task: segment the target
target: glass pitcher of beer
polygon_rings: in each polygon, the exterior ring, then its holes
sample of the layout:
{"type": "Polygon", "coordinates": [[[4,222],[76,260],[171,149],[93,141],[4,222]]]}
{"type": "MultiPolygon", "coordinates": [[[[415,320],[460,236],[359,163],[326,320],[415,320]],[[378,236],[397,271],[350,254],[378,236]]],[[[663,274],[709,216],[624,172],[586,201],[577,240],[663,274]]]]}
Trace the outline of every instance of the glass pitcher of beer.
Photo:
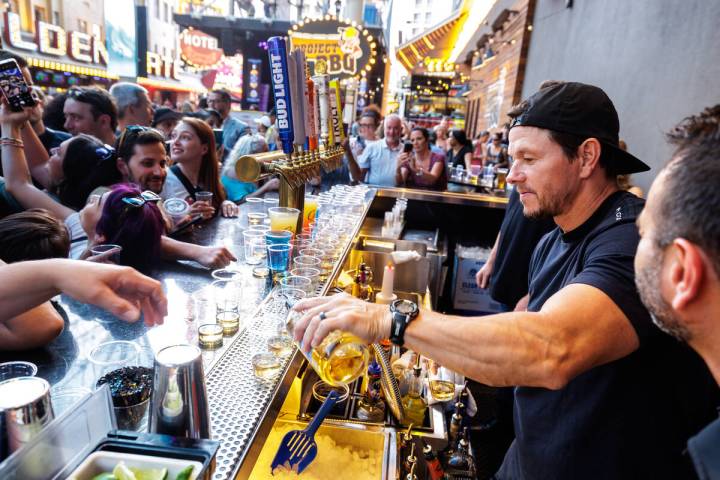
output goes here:
{"type": "MultiPolygon", "coordinates": [[[[314,370],[324,382],[334,386],[345,385],[360,377],[367,369],[370,355],[368,348],[361,339],[349,333],[336,330],[327,335],[320,345],[314,348],[308,353],[303,352],[301,345],[296,341],[296,344],[314,370]]],[[[291,336],[293,335],[295,322],[301,318],[301,313],[291,311],[288,317],[286,326],[291,336]]]]}

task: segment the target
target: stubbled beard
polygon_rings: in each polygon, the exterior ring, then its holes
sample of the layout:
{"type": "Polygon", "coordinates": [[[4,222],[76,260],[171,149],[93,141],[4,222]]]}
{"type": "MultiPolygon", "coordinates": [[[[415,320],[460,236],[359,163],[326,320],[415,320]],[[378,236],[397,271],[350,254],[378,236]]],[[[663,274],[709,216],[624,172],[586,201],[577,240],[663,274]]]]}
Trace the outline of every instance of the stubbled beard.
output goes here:
{"type": "Polygon", "coordinates": [[[662,259],[658,253],[654,250],[651,260],[647,266],[637,271],[635,277],[635,281],[641,300],[648,310],[655,325],[659,327],[662,331],[672,336],[680,341],[687,342],[691,339],[691,334],[684,325],[682,325],[674,315],[670,306],[663,298],[659,286],[659,280],[661,277],[661,271],[662,259]]]}
{"type": "Polygon", "coordinates": [[[563,199],[559,196],[555,196],[543,201],[536,193],[536,197],[539,205],[535,211],[529,212],[524,205],[523,212],[524,216],[529,219],[538,219],[551,218],[561,214],[563,211],[562,204],[563,206],[563,199]]]}

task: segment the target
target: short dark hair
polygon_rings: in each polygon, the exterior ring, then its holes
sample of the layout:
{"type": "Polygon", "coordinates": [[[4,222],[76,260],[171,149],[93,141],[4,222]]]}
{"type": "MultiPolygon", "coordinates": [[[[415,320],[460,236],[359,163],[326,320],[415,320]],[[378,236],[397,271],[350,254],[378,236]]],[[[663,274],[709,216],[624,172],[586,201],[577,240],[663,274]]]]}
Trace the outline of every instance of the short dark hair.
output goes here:
{"type": "MultiPolygon", "coordinates": [[[[577,158],[579,146],[588,138],[576,135],[549,129],[545,129],[549,134],[552,141],[559,145],[570,162],[572,162],[577,158]]],[[[607,179],[614,179],[617,177],[617,163],[613,161],[613,153],[611,149],[602,145],[599,163],[603,168],[607,179]]],[[[508,115],[510,118],[514,119],[527,112],[529,108],[529,103],[525,100],[510,108],[508,115]]],[[[560,84],[565,83],[560,81],[546,81],[541,84],[541,88],[546,88],[560,84]]]]}
{"type": "Polygon", "coordinates": [[[71,87],[67,93],[67,97],[80,102],[89,104],[91,107],[91,112],[95,120],[101,115],[104,114],[109,116],[111,121],[110,125],[113,130],[117,129],[118,121],[118,111],[117,106],[112,96],[106,90],[96,87],[71,87]]]}
{"type": "Polygon", "coordinates": [[[28,64],[26,59],[19,55],[4,49],[0,49],[0,61],[11,59],[14,59],[18,63],[19,67],[24,68],[28,68],[28,64]]]}
{"type": "Polygon", "coordinates": [[[70,240],[68,232],[63,222],[57,219],[49,212],[43,209],[31,209],[7,216],[0,221],[0,259],[7,263],[54,258],[67,258],[70,250],[70,240]]]}
{"type": "Polygon", "coordinates": [[[43,112],[43,123],[49,128],[65,132],[64,121],[65,123],[64,110],[64,104],[67,97],[67,93],[58,93],[48,102],[45,104],[43,112]]]}
{"type": "Polygon", "coordinates": [[[655,240],[659,247],[664,248],[677,238],[684,238],[700,247],[710,258],[716,274],[720,275],[720,217],[716,208],[720,203],[720,111],[720,104],[707,108],[697,115],[687,117],[666,135],[669,141],[676,149],[671,160],[664,168],[664,194],[658,197],[658,206],[655,229],[657,233],[655,240]]]}
{"type": "Polygon", "coordinates": [[[425,140],[429,142],[430,135],[427,129],[422,127],[413,127],[410,132],[414,132],[417,131],[421,133],[425,140]]]}
{"type": "Polygon", "coordinates": [[[465,130],[459,129],[452,129],[449,133],[460,145],[465,146],[470,144],[470,142],[468,138],[467,137],[465,130]]]}
{"type": "Polygon", "coordinates": [[[63,179],[58,186],[57,192],[61,203],[76,210],[82,209],[86,204],[88,197],[93,190],[100,186],[110,186],[120,181],[121,177],[116,165],[114,153],[114,148],[105,145],[95,137],[83,133],[70,139],[63,160],[63,179]]]}
{"type": "Polygon", "coordinates": [[[380,120],[380,115],[374,110],[370,109],[367,109],[363,110],[360,117],[363,118],[371,118],[377,127],[378,124],[379,126],[380,120]]]}
{"type": "Polygon", "coordinates": [[[231,97],[230,92],[224,89],[215,89],[210,92],[220,96],[224,102],[230,103],[231,101],[231,97]]]}
{"type": "Polygon", "coordinates": [[[131,126],[129,131],[128,127],[121,134],[116,143],[116,155],[127,164],[134,153],[134,149],[136,145],[148,145],[158,143],[164,145],[165,141],[161,133],[152,128],[146,127],[131,126]],[[138,131],[133,131],[132,128],[138,128],[138,131]]]}

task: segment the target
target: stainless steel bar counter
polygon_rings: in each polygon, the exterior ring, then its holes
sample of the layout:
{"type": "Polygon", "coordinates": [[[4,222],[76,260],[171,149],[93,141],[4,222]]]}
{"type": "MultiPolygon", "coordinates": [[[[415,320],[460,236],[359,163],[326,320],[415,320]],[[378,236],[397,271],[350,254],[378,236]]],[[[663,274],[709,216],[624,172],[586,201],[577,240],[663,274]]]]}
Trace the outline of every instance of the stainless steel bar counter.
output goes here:
{"type": "MultiPolygon", "coordinates": [[[[259,381],[253,374],[251,358],[255,353],[266,350],[266,338],[276,330],[278,322],[288,314],[284,302],[270,295],[272,288],[268,278],[254,278],[250,267],[243,262],[242,232],[247,226],[247,205],[241,205],[239,219],[216,218],[191,232],[181,240],[204,245],[226,245],[239,259],[233,267],[243,272],[243,292],[240,330],[231,338],[225,338],[222,348],[203,352],[212,426],[212,437],[222,442],[216,458],[215,479],[247,478],[268,433],[299,371],[304,365],[304,358],[297,351],[284,362],[280,374],[270,381],[259,381]]],[[[162,265],[150,274],[162,282],[169,301],[169,313],[163,325],[148,329],[142,322],[128,324],[97,308],[79,303],[65,296],[54,299],[67,322],[62,335],[45,348],[24,352],[0,352],[0,361],[27,360],[38,365],[38,375],[50,381],[53,395],[77,388],[91,390],[97,380],[97,372],[88,359],[89,351],[100,343],[113,340],[128,340],[136,342],[142,349],[140,363],[148,366],[152,364],[154,353],[166,346],[182,343],[198,344],[197,329],[201,323],[214,323],[214,313],[204,319],[199,318],[197,305],[202,303],[202,291],[212,283],[211,271],[193,262],[169,262],[162,265]]],[[[472,204],[492,209],[504,207],[506,199],[487,196],[454,194],[418,193],[404,189],[375,189],[368,191],[365,208],[327,282],[317,293],[323,296],[339,274],[375,200],[384,197],[424,198],[430,194],[434,202],[472,204]]]]}

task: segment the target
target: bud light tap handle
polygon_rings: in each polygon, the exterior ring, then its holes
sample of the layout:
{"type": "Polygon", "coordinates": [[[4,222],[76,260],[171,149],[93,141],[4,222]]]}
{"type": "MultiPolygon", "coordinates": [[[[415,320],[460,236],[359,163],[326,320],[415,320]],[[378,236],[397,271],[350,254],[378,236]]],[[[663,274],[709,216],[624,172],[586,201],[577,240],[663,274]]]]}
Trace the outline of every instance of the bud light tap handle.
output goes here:
{"type": "Polygon", "coordinates": [[[268,39],[268,52],[270,67],[273,92],[275,103],[278,128],[278,132],[282,146],[283,152],[288,155],[293,153],[294,130],[293,124],[291,98],[287,58],[286,41],[281,37],[272,37],[268,39]]]}

